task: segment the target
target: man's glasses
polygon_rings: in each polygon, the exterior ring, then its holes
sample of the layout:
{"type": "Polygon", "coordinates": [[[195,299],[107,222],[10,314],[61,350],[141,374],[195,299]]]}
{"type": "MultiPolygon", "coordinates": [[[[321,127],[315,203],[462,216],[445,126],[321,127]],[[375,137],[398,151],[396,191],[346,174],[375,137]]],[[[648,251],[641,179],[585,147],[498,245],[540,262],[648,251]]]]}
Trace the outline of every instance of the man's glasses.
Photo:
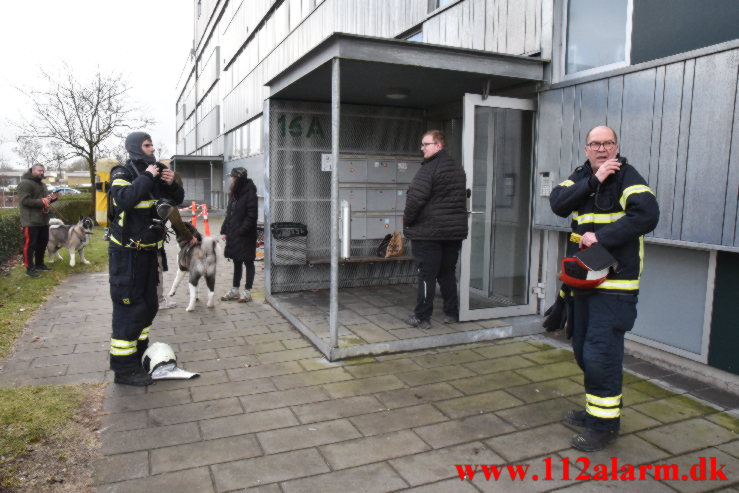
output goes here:
{"type": "Polygon", "coordinates": [[[422,142],[421,147],[424,148],[427,146],[437,144],[434,142],[425,142],[427,143],[422,142]]]}
{"type": "Polygon", "coordinates": [[[615,148],[617,144],[611,140],[606,142],[591,142],[586,145],[591,151],[598,151],[602,146],[605,150],[610,151],[615,148]]]}
{"type": "Polygon", "coordinates": [[[143,144],[143,147],[153,147],[153,144],[143,144]]]}

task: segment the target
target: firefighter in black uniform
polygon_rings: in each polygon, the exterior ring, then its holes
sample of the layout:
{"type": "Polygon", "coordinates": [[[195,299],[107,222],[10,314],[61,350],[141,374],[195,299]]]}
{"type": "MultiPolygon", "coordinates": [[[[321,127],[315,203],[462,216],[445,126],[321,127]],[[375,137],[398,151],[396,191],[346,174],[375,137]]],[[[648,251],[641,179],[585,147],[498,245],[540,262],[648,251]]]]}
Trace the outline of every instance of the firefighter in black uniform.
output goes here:
{"type": "Polygon", "coordinates": [[[585,410],[570,410],[565,417],[566,422],[585,429],[571,439],[572,446],[583,451],[601,450],[618,438],[622,392],[622,367],[624,351],[624,334],[634,326],[640,274],[643,264],[643,236],[655,228],[659,218],[659,209],[654,193],[634,167],[618,154],[617,136],[610,127],[600,126],[592,129],[586,137],[585,151],[588,161],[576,169],[569,178],[555,187],[550,196],[550,204],[554,213],[562,217],[572,216],[572,232],[581,235],[578,242],[568,241],[568,256],[597,242],[608,250],[619,264],[603,283],[590,290],[573,290],[568,312],[573,328],[572,341],[575,358],[583,372],[586,396],[585,410]]]}
{"type": "Polygon", "coordinates": [[[125,146],[130,158],[125,165],[111,169],[110,207],[109,212],[109,271],[110,291],[113,307],[110,367],[115,373],[115,382],[121,384],[144,386],[152,383],[151,376],[141,368],[141,357],[148,346],[150,329],[158,308],[157,286],[158,282],[158,250],[162,248],[165,233],[164,224],[156,214],[156,203],[162,199],[178,206],[184,200],[184,190],[174,179],[174,173],[154,159],[154,149],[150,135],[143,132],[133,132],[126,139],[125,146]]]}

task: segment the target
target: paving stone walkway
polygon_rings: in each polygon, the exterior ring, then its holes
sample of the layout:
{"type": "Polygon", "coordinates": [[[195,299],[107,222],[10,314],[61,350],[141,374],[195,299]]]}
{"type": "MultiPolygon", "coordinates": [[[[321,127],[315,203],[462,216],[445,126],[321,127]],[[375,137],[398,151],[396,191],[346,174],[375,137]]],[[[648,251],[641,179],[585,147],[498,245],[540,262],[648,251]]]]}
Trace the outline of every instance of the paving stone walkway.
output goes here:
{"type": "MultiPolygon", "coordinates": [[[[330,363],[255,292],[255,301],[245,304],[218,302],[213,310],[201,303],[193,313],[185,313],[187,286],[177,294],[178,308],[159,312],[151,338],[171,343],[185,369],[202,372],[200,379],[162,382],[145,389],[108,384],[105,394],[101,453],[105,456],[95,466],[98,492],[225,492],[236,491],[283,492],[377,492],[404,490],[435,492],[512,491],[584,491],[693,492],[718,490],[739,493],[739,398],[634,358],[627,358],[627,366],[637,372],[625,374],[622,436],[614,447],[586,455],[568,447],[574,431],[560,421],[567,409],[584,405],[582,378],[570,351],[548,345],[546,337],[530,337],[330,363]],[[646,471],[645,481],[576,481],[586,461],[591,461],[586,474],[597,474],[596,464],[677,464],[681,475],[702,457],[716,457],[728,481],[654,481],[655,470],[646,471]],[[512,481],[506,470],[496,482],[479,469],[472,480],[461,480],[455,464],[529,464],[527,479],[512,481]],[[548,461],[552,480],[545,480],[548,461]],[[568,468],[570,481],[561,479],[568,468]]],[[[0,386],[113,381],[107,366],[111,308],[106,273],[71,276],[33,317],[15,352],[0,364],[0,386]]],[[[219,264],[218,295],[230,285],[231,264],[219,264]]],[[[261,286],[262,266],[258,265],[256,286],[261,286]]],[[[164,284],[169,287],[173,273],[167,273],[164,284]]]]}

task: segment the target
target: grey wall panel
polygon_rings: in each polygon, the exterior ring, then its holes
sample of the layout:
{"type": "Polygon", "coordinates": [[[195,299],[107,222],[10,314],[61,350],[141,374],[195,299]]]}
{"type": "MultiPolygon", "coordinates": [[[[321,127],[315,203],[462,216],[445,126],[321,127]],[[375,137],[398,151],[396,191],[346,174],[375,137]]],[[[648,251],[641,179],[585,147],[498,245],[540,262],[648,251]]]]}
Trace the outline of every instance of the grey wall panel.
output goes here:
{"type": "Polygon", "coordinates": [[[702,343],[704,309],[708,274],[709,252],[653,245],[645,245],[644,271],[641,279],[637,321],[633,330],[634,334],[697,354],[701,353],[702,343]],[[681,269],[674,269],[677,264],[681,269]]]}
{"type": "MultiPolygon", "coordinates": [[[[538,100],[538,120],[536,150],[536,168],[538,173],[549,172],[554,185],[567,178],[561,176],[560,171],[561,125],[559,124],[562,111],[562,89],[540,93],[538,100]]],[[[567,226],[567,221],[556,216],[551,212],[548,197],[541,197],[539,193],[541,184],[537,175],[536,187],[534,197],[534,223],[539,225],[556,226],[567,226]]]]}
{"type": "Polygon", "coordinates": [[[591,128],[601,125],[605,125],[607,118],[608,90],[608,80],[599,80],[579,86],[580,92],[580,110],[579,135],[577,139],[579,152],[581,152],[579,160],[585,161],[584,149],[587,133],[591,128]]]}
{"type": "Polygon", "coordinates": [[[672,238],[672,229],[673,203],[675,197],[676,168],[680,130],[682,89],[684,65],[680,63],[671,65],[666,67],[662,92],[661,119],[661,127],[659,143],[659,159],[657,165],[657,178],[655,182],[650,179],[650,186],[655,191],[660,208],[660,221],[655,231],[655,236],[665,238],[672,238]]]}
{"type": "Polygon", "coordinates": [[[723,230],[722,214],[725,208],[727,167],[730,153],[734,110],[734,98],[736,93],[737,73],[737,53],[730,51],[697,59],[696,61],[687,167],[686,173],[685,204],[683,214],[683,228],[681,240],[720,244],[723,230]]]}
{"type": "Polygon", "coordinates": [[[735,96],[734,118],[732,140],[733,143],[729,163],[729,172],[727,182],[727,189],[724,228],[722,239],[722,244],[727,245],[739,246],[739,237],[737,234],[737,228],[739,228],[739,216],[738,212],[739,204],[739,85],[737,85],[735,96]]]}
{"type": "Polygon", "coordinates": [[[621,134],[619,138],[620,152],[628,158],[630,163],[636,168],[643,177],[649,177],[649,169],[653,115],[654,89],[656,70],[652,69],[646,71],[629,74],[624,77],[624,85],[621,134]]]}
{"type": "Polygon", "coordinates": [[[676,163],[675,198],[673,203],[672,226],[672,239],[679,239],[682,234],[682,224],[686,178],[686,172],[688,151],[690,120],[691,116],[693,85],[695,66],[695,60],[689,60],[684,63],[680,129],[679,135],[678,148],[676,163]]]}
{"type": "MultiPolygon", "coordinates": [[[[656,68],[655,84],[654,89],[654,98],[650,153],[649,170],[649,174],[644,176],[653,191],[659,187],[659,165],[661,137],[661,129],[663,117],[663,104],[665,80],[665,66],[656,68]]],[[[654,236],[653,232],[648,236],[654,236]]]]}
{"type": "Polygon", "coordinates": [[[623,76],[608,78],[608,95],[606,124],[617,132],[619,136],[621,133],[621,128],[623,101],[623,76]]]}
{"type": "Polygon", "coordinates": [[[577,160],[577,152],[576,147],[580,144],[574,140],[577,138],[574,132],[575,116],[575,105],[576,87],[563,88],[562,102],[561,125],[561,144],[560,157],[559,182],[565,180],[580,163],[577,160]]]}

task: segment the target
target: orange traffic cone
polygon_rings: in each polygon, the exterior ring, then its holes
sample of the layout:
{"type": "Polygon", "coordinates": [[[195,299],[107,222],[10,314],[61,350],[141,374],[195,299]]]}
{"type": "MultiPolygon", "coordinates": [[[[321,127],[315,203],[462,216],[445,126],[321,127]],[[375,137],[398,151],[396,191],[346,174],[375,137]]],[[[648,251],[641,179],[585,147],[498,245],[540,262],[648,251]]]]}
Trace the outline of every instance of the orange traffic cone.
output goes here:
{"type": "Polygon", "coordinates": [[[205,204],[201,204],[201,215],[203,216],[205,237],[210,237],[210,231],[209,226],[208,215],[207,204],[203,203],[205,204]]]}

